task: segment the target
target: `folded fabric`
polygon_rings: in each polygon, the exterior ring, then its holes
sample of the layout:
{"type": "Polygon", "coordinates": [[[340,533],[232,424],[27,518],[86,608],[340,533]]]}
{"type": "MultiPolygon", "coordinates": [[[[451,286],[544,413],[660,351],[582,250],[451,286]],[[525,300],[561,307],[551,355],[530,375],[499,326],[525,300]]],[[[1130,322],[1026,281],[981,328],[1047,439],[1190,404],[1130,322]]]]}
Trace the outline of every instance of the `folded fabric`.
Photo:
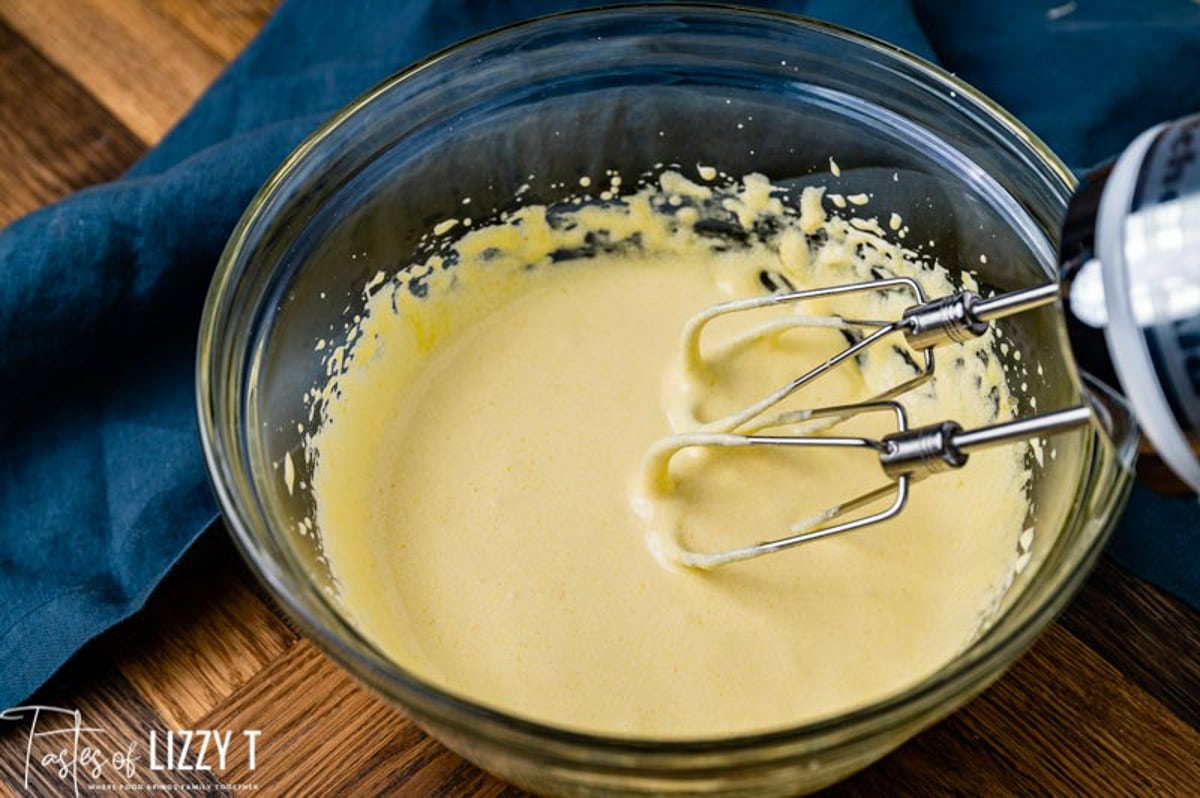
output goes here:
{"type": "MultiPolygon", "coordinates": [[[[469,2],[465,0],[289,0],[171,133],[119,181],[82,192],[12,224],[0,236],[0,640],[0,709],[22,700],[87,640],[138,609],[165,572],[217,513],[206,480],[194,418],[192,373],[196,329],[206,287],[225,240],[255,190],[293,147],[328,115],[377,81],[439,47],[517,19],[589,5],[583,2],[469,2]]],[[[1200,108],[1200,6],[1186,0],[1091,0],[1053,8],[1050,2],[791,1],[756,4],[844,24],[939,62],[1010,108],[1074,166],[1086,166],[1116,152],[1145,126],[1200,108]]],[[[1168,501],[1139,491],[1113,551],[1140,573],[1200,605],[1200,541],[1194,501],[1168,501]]]]}

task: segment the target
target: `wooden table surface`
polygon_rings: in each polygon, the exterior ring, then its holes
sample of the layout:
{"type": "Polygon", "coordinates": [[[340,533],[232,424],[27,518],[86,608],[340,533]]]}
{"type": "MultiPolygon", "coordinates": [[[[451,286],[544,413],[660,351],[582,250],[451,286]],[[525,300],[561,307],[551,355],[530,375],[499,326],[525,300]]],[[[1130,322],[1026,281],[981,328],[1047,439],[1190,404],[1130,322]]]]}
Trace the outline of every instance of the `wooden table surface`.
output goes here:
{"type": "MultiPolygon", "coordinates": [[[[36,697],[37,703],[81,709],[89,723],[106,728],[114,739],[146,740],[148,729],[261,729],[254,772],[247,769],[245,744],[235,744],[226,784],[256,784],[261,795],[518,794],[432,741],[374,695],[351,680],[299,633],[251,577],[221,529],[214,529],[190,552],[137,616],[85,647],[36,697]]],[[[1015,667],[981,698],[869,769],[830,791],[836,795],[1200,795],[1200,614],[1104,560],[1074,604],[1015,667]]],[[[275,0],[0,0],[0,224],[89,184],[114,178],[163,135],[269,16],[275,0]]],[[[28,792],[22,787],[27,730],[11,724],[0,727],[0,789],[7,794],[68,795],[68,784],[35,767],[28,792]]],[[[141,769],[133,783],[212,783],[218,775],[151,772],[141,769]]]]}

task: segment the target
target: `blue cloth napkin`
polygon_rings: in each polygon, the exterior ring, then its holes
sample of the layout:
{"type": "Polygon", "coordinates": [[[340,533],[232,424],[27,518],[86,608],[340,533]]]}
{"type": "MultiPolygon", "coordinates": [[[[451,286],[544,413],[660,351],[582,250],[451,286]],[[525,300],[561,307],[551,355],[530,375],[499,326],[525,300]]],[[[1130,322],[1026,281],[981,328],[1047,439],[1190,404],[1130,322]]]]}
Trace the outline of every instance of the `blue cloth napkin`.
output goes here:
{"type": "MultiPolygon", "coordinates": [[[[256,39],[164,140],[117,182],[84,191],[12,224],[0,236],[0,709],[24,699],[85,641],[137,610],[162,576],[217,513],[204,473],[193,410],[193,354],[199,311],[220,248],[255,190],[289,151],[325,117],[374,83],[438,47],[517,19],[590,4],[582,2],[479,2],[464,0],[287,0],[256,39]]],[[[796,0],[759,4],[836,22],[879,37],[941,64],[995,98],[1027,123],[1073,166],[1084,167],[1116,152],[1146,125],[1200,109],[1200,6],[1190,0],[1080,0],[1054,8],[1054,2],[905,2],[901,0],[796,0]]],[[[1113,552],[1137,572],[1200,606],[1200,541],[1194,502],[1163,499],[1138,491],[1113,552]]]]}

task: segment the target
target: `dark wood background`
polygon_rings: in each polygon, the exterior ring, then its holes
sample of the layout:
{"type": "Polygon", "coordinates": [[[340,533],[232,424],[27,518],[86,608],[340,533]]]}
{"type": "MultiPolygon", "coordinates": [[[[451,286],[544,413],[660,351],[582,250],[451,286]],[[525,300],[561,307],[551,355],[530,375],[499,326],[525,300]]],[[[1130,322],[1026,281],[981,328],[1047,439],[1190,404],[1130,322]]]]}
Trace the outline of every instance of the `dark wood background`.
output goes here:
{"type": "MultiPolygon", "coordinates": [[[[116,739],[146,739],[147,730],[193,728],[262,729],[255,772],[247,772],[244,748],[235,750],[224,783],[257,783],[260,795],[395,794],[428,795],[517,794],[447,751],[338,669],[292,626],[243,566],[222,530],[211,530],[153,596],[144,612],[85,647],[35,698],[40,703],[77,708],[116,739]]],[[[836,795],[1200,795],[1200,614],[1104,560],[1072,607],[1015,667],[981,698],[873,767],[831,790],[836,795]]],[[[163,135],[270,15],[276,0],[0,0],[0,224],[87,185],[114,178],[163,135]]],[[[0,724],[0,791],[6,794],[67,795],[70,785],[35,767],[28,792],[22,786],[26,730],[0,724]]],[[[133,782],[217,779],[216,775],[150,773],[142,768],[133,782]]]]}

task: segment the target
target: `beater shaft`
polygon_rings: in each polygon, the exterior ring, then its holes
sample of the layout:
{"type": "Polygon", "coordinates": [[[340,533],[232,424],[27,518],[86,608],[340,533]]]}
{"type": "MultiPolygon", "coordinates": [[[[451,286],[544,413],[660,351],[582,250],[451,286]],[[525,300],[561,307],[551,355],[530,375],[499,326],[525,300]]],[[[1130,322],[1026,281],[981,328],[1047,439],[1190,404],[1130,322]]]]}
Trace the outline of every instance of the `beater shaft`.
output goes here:
{"type": "Polygon", "coordinates": [[[979,300],[974,309],[976,317],[984,321],[993,321],[1053,303],[1059,297],[1060,287],[1055,283],[1049,283],[1028,289],[1022,289],[979,300]]]}
{"type": "Polygon", "coordinates": [[[885,473],[893,478],[905,475],[916,478],[963,466],[972,451],[1047,434],[1052,434],[1087,425],[1091,419],[1091,410],[1081,405],[1075,407],[971,430],[965,430],[952,420],[893,433],[882,438],[885,449],[880,453],[880,461],[885,473]]]}
{"type": "Polygon", "coordinates": [[[951,342],[961,343],[986,333],[990,322],[1053,303],[1059,295],[1059,287],[1052,282],[1041,286],[1009,292],[985,299],[973,291],[961,291],[954,294],[910,307],[902,314],[902,328],[907,342],[912,348],[922,351],[951,342]]]}

